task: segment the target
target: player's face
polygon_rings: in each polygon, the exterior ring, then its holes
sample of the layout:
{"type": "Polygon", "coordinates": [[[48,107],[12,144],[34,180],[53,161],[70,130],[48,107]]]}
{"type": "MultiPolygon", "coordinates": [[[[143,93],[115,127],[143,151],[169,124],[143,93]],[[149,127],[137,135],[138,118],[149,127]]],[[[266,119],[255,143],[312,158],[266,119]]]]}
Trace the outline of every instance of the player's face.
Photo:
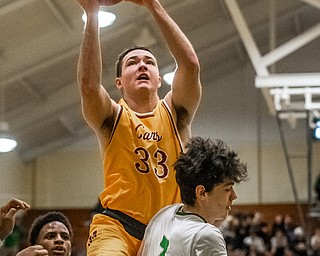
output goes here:
{"type": "Polygon", "coordinates": [[[237,194],[234,190],[234,181],[227,179],[229,180],[227,180],[221,184],[217,185],[211,192],[208,192],[208,196],[206,204],[207,204],[207,216],[208,214],[210,221],[208,222],[212,223],[217,220],[225,219],[229,213],[229,210],[230,212],[233,201],[237,198],[237,194]]]}
{"type": "Polygon", "coordinates": [[[70,234],[66,226],[62,223],[57,221],[53,221],[53,222],[48,223],[42,227],[37,240],[37,244],[41,245],[48,251],[49,255],[50,256],[57,256],[55,255],[64,256],[70,256],[71,254],[71,247],[70,234]]]}
{"type": "Polygon", "coordinates": [[[135,91],[139,89],[157,90],[161,85],[161,78],[159,74],[158,66],[155,58],[150,52],[143,50],[138,49],[130,52],[123,58],[122,65],[122,74],[120,78],[116,78],[116,83],[118,88],[125,92],[135,91]]]}

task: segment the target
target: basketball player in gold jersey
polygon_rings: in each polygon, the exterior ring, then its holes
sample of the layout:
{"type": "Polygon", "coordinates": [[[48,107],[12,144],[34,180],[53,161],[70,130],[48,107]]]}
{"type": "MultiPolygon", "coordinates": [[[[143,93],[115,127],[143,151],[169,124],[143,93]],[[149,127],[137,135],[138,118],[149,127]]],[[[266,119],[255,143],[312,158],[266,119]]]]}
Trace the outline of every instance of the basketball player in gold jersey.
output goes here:
{"type": "Polygon", "coordinates": [[[172,87],[163,99],[158,98],[158,90],[162,83],[156,58],[149,49],[141,46],[131,48],[120,54],[116,67],[118,73],[114,83],[122,93],[122,99],[116,103],[101,84],[102,69],[101,60],[101,52],[98,23],[99,0],[77,0],[87,14],[87,18],[78,66],[78,81],[81,93],[84,118],[95,133],[98,139],[104,167],[104,189],[100,195],[101,204],[107,209],[102,213],[95,215],[90,226],[90,231],[87,247],[87,254],[91,256],[96,255],[136,255],[140,246],[145,226],[156,212],[165,206],[180,201],[179,189],[175,181],[175,174],[173,170],[173,164],[187,141],[191,136],[191,124],[199,104],[201,96],[200,67],[197,56],[191,44],[178,26],[165,10],[158,0],[126,0],[147,9],[159,28],[176,62],[176,69],[172,87]]]}

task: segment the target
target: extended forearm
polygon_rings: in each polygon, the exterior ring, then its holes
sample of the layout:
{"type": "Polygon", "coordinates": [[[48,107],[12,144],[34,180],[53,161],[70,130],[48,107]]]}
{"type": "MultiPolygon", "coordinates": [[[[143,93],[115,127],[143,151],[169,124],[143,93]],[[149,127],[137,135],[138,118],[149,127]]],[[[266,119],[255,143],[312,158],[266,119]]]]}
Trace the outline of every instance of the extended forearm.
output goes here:
{"type": "Polygon", "coordinates": [[[101,50],[99,33],[98,22],[98,13],[90,13],[88,17],[84,32],[84,36],[81,48],[78,64],[78,82],[82,89],[88,89],[91,87],[100,86],[101,82],[102,65],[101,54],[101,50]]]}
{"type": "Polygon", "coordinates": [[[198,66],[199,65],[197,56],[192,45],[188,39],[176,23],[168,14],[159,2],[160,1],[151,1],[147,8],[149,9],[158,25],[171,52],[176,60],[178,64],[183,63],[186,65],[190,64],[198,66]]]}

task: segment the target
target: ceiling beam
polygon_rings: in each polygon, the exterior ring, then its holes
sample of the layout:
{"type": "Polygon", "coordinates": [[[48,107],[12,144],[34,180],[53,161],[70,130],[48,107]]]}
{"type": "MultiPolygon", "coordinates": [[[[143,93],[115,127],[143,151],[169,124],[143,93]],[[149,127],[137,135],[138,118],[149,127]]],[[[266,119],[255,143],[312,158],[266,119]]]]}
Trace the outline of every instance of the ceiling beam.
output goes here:
{"type": "Polygon", "coordinates": [[[9,3],[5,5],[0,8],[0,16],[3,16],[12,12],[20,9],[27,5],[37,1],[39,0],[21,0],[19,1],[12,1],[9,3]]]}
{"type": "Polygon", "coordinates": [[[36,90],[35,90],[33,85],[30,81],[26,79],[23,79],[19,81],[22,85],[31,95],[37,99],[37,101],[41,101],[42,102],[46,101],[46,97],[42,95],[36,90]]]}
{"type": "Polygon", "coordinates": [[[45,0],[46,5],[47,5],[50,10],[54,15],[59,22],[61,24],[68,29],[69,32],[73,31],[73,27],[72,25],[63,14],[63,13],[57,6],[57,5],[50,0],[45,0]]]}
{"type": "Polygon", "coordinates": [[[267,75],[270,73],[269,72],[266,67],[259,65],[261,57],[261,54],[253,37],[248,26],[236,1],[234,0],[225,0],[225,2],[228,8],[235,25],[239,33],[239,35],[244,45],[247,50],[249,56],[256,71],[259,75],[267,75]]]}
{"type": "Polygon", "coordinates": [[[318,0],[302,0],[302,1],[311,5],[319,9],[320,9],[320,1],[318,0]]]}
{"type": "MultiPolygon", "coordinates": [[[[264,97],[265,97],[267,104],[271,113],[274,113],[274,109],[279,110],[280,102],[276,103],[276,99],[281,100],[279,95],[274,95],[275,99],[272,104],[272,97],[266,89],[270,87],[284,87],[284,89],[288,86],[304,87],[309,86],[315,86],[319,87],[320,83],[320,73],[299,74],[270,74],[267,67],[282,59],[320,36],[320,23],[316,25],[299,35],[274,49],[275,43],[275,9],[274,2],[271,2],[270,25],[270,45],[271,51],[263,56],[261,54],[256,44],[238,5],[236,0],[225,0],[226,4],[248,54],[257,74],[255,81],[258,88],[262,88],[264,97]]],[[[320,104],[312,102],[312,94],[316,92],[310,91],[306,92],[304,90],[301,94],[305,96],[305,108],[317,108],[320,104]]]]}
{"type": "Polygon", "coordinates": [[[75,127],[73,127],[69,120],[64,116],[60,116],[59,119],[59,121],[68,132],[72,135],[76,134],[77,133],[75,127]]]}
{"type": "MultiPolygon", "coordinates": [[[[234,24],[237,29],[251,61],[257,74],[261,76],[265,76],[269,75],[268,69],[264,66],[259,64],[261,59],[261,54],[255,42],[248,26],[236,1],[234,0],[225,0],[226,6],[227,6],[234,23],[234,24]]],[[[270,113],[275,114],[275,110],[272,97],[267,89],[262,89],[262,93],[265,100],[268,106],[270,113]]]]}
{"type": "Polygon", "coordinates": [[[320,23],[319,23],[301,34],[290,40],[261,57],[259,61],[258,65],[268,66],[282,59],[288,55],[294,52],[300,48],[304,46],[310,42],[316,39],[320,36],[320,23]]]}
{"type": "Polygon", "coordinates": [[[27,162],[44,155],[58,150],[62,148],[70,145],[80,140],[89,136],[93,133],[89,126],[85,126],[80,130],[77,131],[77,135],[53,141],[51,141],[39,147],[28,148],[28,149],[21,152],[19,152],[20,158],[21,156],[22,161],[27,162]]]}
{"type": "MultiPolygon", "coordinates": [[[[38,73],[41,69],[49,68],[54,65],[66,59],[71,58],[75,56],[78,56],[80,52],[80,47],[81,46],[77,45],[67,50],[60,53],[61,54],[56,54],[50,58],[46,58],[41,62],[20,71],[3,78],[3,80],[0,86],[5,86],[25,78],[26,77],[30,76],[30,74],[34,74],[38,73]]],[[[106,34],[106,33],[101,34],[101,43],[111,40],[115,38],[121,37],[121,36],[134,28],[135,24],[133,23],[127,26],[126,26],[120,30],[114,31],[116,32],[106,34]]]]}
{"type": "Polygon", "coordinates": [[[320,73],[283,73],[279,74],[271,74],[267,76],[256,76],[255,81],[256,87],[261,88],[281,87],[285,86],[292,87],[297,87],[316,86],[320,86],[320,73]]]}

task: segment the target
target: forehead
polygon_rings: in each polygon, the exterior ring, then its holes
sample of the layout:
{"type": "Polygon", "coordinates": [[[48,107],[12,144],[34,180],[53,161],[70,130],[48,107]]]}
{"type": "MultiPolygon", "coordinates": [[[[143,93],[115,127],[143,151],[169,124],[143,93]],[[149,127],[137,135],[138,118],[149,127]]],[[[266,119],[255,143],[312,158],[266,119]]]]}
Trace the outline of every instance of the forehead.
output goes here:
{"type": "Polygon", "coordinates": [[[228,179],[225,180],[221,183],[216,186],[217,189],[224,189],[224,188],[233,186],[235,183],[234,181],[228,178],[228,179]]]}
{"type": "Polygon", "coordinates": [[[66,226],[62,223],[58,221],[52,221],[54,222],[50,222],[43,226],[39,234],[39,238],[43,237],[46,233],[52,233],[50,232],[59,233],[68,233],[69,235],[69,231],[66,226]]]}
{"type": "Polygon", "coordinates": [[[138,57],[139,58],[150,58],[155,59],[154,55],[150,52],[146,50],[138,49],[134,50],[133,50],[126,54],[123,59],[124,62],[129,59],[138,57]]]}
{"type": "Polygon", "coordinates": [[[226,178],[222,184],[222,186],[226,187],[229,186],[233,186],[235,183],[232,179],[228,178],[227,179],[226,178]]]}

